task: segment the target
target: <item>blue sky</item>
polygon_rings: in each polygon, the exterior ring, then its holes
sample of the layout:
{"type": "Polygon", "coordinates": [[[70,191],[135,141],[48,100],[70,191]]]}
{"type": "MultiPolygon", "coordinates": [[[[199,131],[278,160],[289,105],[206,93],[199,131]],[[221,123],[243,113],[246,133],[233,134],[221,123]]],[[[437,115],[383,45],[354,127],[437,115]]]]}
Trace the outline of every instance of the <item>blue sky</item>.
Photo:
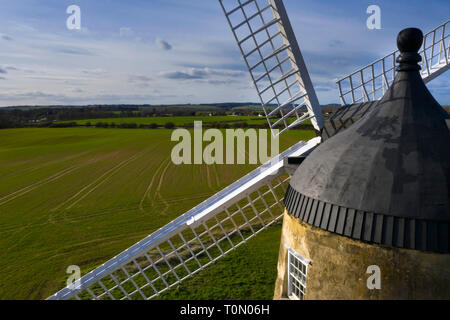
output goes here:
{"type": "MultiPolygon", "coordinates": [[[[141,103],[158,104],[258,101],[238,49],[217,0],[132,0],[128,1],[108,0],[44,0],[0,0],[0,105],[85,104],[141,103]],[[81,7],[82,30],[76,31],[66,29],[66,8],[73,3],[81,7]]],[[[321,104],[339,102],[334,80],[370,63],[394,50],[396,35],[402,28],[414,26],[426,32],[449,19],[449,0],[429,0],[424,7],[423,1],[409,0],[386,1],[284,0],[321,104]],[[373,4],[380,5],[382,17],[382,30],[367,30],[367,7],[373,4]]],[[[429,88],[441,104],[450,104],[450,71],[429,84],[429,88]]]]}

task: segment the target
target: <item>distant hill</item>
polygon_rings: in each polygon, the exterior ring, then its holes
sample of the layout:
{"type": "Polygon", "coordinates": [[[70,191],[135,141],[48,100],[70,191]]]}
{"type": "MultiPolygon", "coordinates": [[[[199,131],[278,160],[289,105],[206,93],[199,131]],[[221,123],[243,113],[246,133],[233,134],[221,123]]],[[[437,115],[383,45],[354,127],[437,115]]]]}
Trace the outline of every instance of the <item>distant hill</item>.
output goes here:
{"type": "MultiPolygon", "coordinates": [[[[157,104],[153,105],[149,104],[133,105],[135,104],[126,105],[128,104],[112,105],[43,105],[29,106],[31,105],[23,106],[9,106],[0,108],[1,109],[20,109],[24,110],[49,108],[53,109],[72,108],[100,108],[108,110],[139,110],[143,108],[169,109],[180,108],[195,110],[218,110],[216,109],[227,110],[239,109],[246,110],[262,110],[261,103],[247,102],[240,103],[234,102],[227,102],[225,103],[192,104],[157,104]]],[[[324,108],[335,108],[341,106],[338,104],[329,104],[321,106],[324,108]]],[[[277,107],[274,103],[267,106],[270,107],[277,107]]]]}

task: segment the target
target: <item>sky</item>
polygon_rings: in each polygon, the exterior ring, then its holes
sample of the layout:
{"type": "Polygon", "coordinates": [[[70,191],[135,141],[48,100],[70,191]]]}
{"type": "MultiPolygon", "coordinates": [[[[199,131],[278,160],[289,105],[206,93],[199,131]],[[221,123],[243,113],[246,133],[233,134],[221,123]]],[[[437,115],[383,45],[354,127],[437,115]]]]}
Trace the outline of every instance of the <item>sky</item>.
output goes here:
{"type": "MultiPolygon", "coordinates": [[[[24,105],[149,104],[170,104],[230,102],[259,102],[238,48],[217,0],[44,0],[0,0],[0,106],[24,105]],[[78,5],[81,10],[81,30],[70,30],[66,27],[67,9],[71,5],[78,5]]],[[[336,80],[396,50],[396,35],[404,27],[418,27],[427,32],[449,19],[449,0],[429,0],[425,7],[422,0],[370,0],[284,0],[285,5],[319,99],[322,104],[339,103],[336,80]],[[369,30],[365,24],[370,15],[365,12],[370,5],[378,5],[381,10],[381,30],[369,30]]],[[[440,104],[450,104],[450,71],[427,85],[440,104]]]]}

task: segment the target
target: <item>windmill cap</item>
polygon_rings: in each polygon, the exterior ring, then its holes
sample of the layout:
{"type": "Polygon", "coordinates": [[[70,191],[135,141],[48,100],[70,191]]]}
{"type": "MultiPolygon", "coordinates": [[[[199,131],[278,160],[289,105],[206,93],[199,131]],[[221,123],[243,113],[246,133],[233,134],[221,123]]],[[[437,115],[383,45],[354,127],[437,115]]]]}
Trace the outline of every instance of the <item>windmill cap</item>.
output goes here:
{"type": "MultiPolygon", "coordinates": [[[[401,53],[400,69],[392,84],[381,100],[376,102],[363,117],[347,128],[319,145],[301,164],[291,179],[289,190],[285,198],[286,207],[289,213],[303,221],[331,232],[374,243],[432,252],[450,252],[450,150],[449,146],[450,134],[446,121],[449,117],[427,89],[420,74],[414,55],[421,57],[415,52],[410,51],[401,53]]],[[[399,34],[399,46],[403,50],[415,50],[420,47],[422,32],[417,29],[406,29],[399,34]]]]}
{"type": "Polygon", "coordinates": [[[397,45],[401,53],[397,60],[399,64],[396,70],[400,72],[405,71],[417,71],[422,68],[418,65],[418,62],[422,61],[422,57],[418,53],[423,43],[423,34],[421,30],[416,28],[407,28],[400,32],[397,38],[397,45]]]}
{"type": "Polygon", "coordinates": [[[408,28],[403,30],[398,34],[397,41],[397,46],[401,53],[408,52],[418,52],[423,43],[423,37],[424,37],[423,33],[420,29],[416,28],[408,28]]]}

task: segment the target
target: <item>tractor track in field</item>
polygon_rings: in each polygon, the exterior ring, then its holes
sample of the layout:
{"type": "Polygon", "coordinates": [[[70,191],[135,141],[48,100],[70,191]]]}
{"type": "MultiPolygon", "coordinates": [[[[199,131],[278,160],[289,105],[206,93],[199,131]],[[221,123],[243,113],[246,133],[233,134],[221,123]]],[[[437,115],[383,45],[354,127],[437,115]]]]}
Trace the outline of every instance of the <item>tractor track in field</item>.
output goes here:
{"type": "Polygon", "coordinates": [[[79,165],[77,166],[72,166],[61,171],[49,177],[16,191],[0,198],[0,206],[1,206],[15,199],[28,193],[41,186],[56,180],[82,167],[83,167],[83,165],[79,165]]]}
{"type": "Polygon", "coordinates": [[[82,188],[78,192],[68,199],[50,211],[53,212],[67,205],[69,205],[64,209],[68,210],[70,209],[81,201],[94,191],[118,172],[124,167],[135,160],[142,156],[148,149],[136,154],[125,160],[116,165],[105,172],[99,177],[92,182],[82,188]],[[68,203],[74,200],[71,204],[68,203]]]}
{"type": "Polygon", "coordinates": [[[76,170],[98,161],[100,160],[93,158],[95,159],[90,159],[84,163],[79,165],[74,165],[56,173],[51,176],[20,189],[0,198],[0,206],[5,204],[36,189],[37,188],[59,179],[76,170]]]}
{"type": "Polygon", "coordinates": [[[127,235],[120,235],[108,236],[100,238],[92,239],[87,241],[74,243],[57,249],[42,250],[35,256],[37,257],[57,251],[61,250],[63,253],[55,253],[50,256],[44,258],[46,259],[51,259],[60,256],[66,256],[71,253],[69,250],[75,247],[81,247],[86,246],[93,245],[97,243],[101,243],[103,245],[107,245],[119,241],[130,239],[137,241],[145,237],[145,232],[143,236],[141,232],[136,232],[132,233],[128,233],[127,235]]]}
{"type": "Polygon", "coordinates": [[[29,167],[20,170],[16,170],[8,174],[0,176],[3,179],[13,175],[17,175],[18,174],[36,170],[41,168],[47,166],[65,161],[74,159],[79,158],[95,150],[90,150],[88,151],[87,151],[68,156],[60,159],[48,161],[49,162],[42,163],[29,167]]]}
{"type": "Polygon", "coordinates": [[[165,206],[161,213],[159,214],[163,215],[166,213],[169,208],[169,205],[166,200],[162,197],[161,193],[160,193],[167,170],[170,166],[171,162],[171,160],[170,158],[160,177],[157,188],[155,193],[154,202],[158,196],[162,202],[163,202],[165,206]]]}
{"type": "MultiPolygon", "coordinates": [[[[74,217],[67,219],[66,217],[62,217],[49,221],[38,223],[16,226],[9,226],[5,228],[0,228],[0,234],[11,232],[23,231],[31,227],[38,227],[46,226],[51,224],[54,225],[62,222],[75,223],[83,221],[91,218],[98,217],[104,215],[112,214],[131,210],[136,209],[136,205],[132,205],[124,207],[110,208],[92,213],[93,214],[83,215],[78,217],[74,217]]],[[[193,196],[185,197],[170,198],[163,201],[155,201],[154,205],[165,204],[175,204],[180,202],[184,202],[188,200],[205,199],[214,194],[216,192],[209,192],[207,193],[197,194],[193,196]]],[[[152,205],[147,207],[153,207],[152,205]]]]}
{"type": "Polygon", "coordinates": [[[6,250],[2,252],[2,254],[6,254],[10,252],[11,250],[20,245],[21,242],[27,237],[31,234],[33,233],[31,231],[26,233],[24,232],[21,233],[20,239],[16,239],[12,245],[7,247],[6,250]]]}
{"type": "Polygon", "coordinates": [[[214,174],[217,188],[218,187],[220,187],[220,180],[218,175],[217,164],[214,164],[214,174]]]}
{"type": "MultiPolygon", "coordinates": [[[[125,240],[132,240],[136,242],[144,238],[146,234],[138,233],[134,233],[132,234],[128,234],[125,236],[112,236],[103,238],[93,239],[88,241],[77,243],[73,245],[69,245],[61,249],[65,250],[69,250],[73,247],[83,246],[90,245],[90,244],[95,245],[96,243],[100,243],[105,246],[105,245],[109,245],[118,242],[122,242],[125,240]]],[[[66,253],[61,253],[53,254],[45,259],[53,259],[59,256],[66,256],[72,253],[64,252],[66,253]]],[[[104,259],[102,258],[96,258],[100,261],[99,265],[100,263],[107,261],[115,256],[113,255],[109,258],[104,259]]],[[[44,251],[41,253],[43,254],[56,250],[50,250],[46,252],[44,251]]]]}
{"type": "Polygon", "coordinates": [[[212,188],[212,182],[210,172],[210,165],[206,164],[205,167],[206,165],[206,172],[207,180],[207,184],[210,189],[212,188]]]}
{"type": "Polygon", "coordinates": [[[153,175],[151,180],[144,193],[139,204],[139,209],[144,212],[144,208],[143,204],[145,200],[148,196],[151,189],[152,188],[156,178],[164,163],[162,160],[160,164],[153,175]]]}

